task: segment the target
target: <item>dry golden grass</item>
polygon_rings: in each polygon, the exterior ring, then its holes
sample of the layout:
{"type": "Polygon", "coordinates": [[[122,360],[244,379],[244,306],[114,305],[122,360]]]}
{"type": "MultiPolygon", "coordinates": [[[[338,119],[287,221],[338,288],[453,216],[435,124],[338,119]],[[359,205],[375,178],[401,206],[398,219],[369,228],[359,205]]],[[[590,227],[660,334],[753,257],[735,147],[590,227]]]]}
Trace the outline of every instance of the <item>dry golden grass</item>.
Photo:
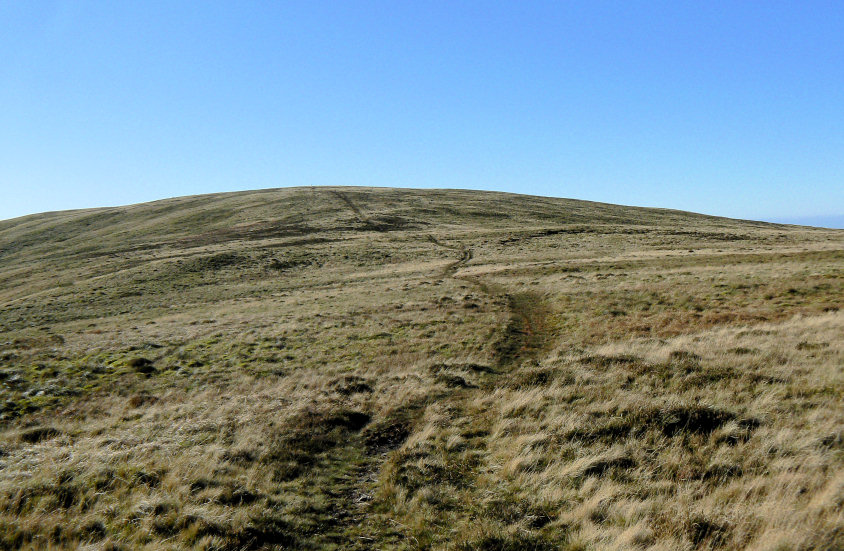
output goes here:
{"type": "Polygon", "coordinates": [[[844,547],[844,312],[844,232],[737,221],[673,212],[482,192],[303,188],[176,199],[124,208],[44,214],[0,223],[0,549],[447,549],[487,551],[525,549],[838,549],[844,547]]]}

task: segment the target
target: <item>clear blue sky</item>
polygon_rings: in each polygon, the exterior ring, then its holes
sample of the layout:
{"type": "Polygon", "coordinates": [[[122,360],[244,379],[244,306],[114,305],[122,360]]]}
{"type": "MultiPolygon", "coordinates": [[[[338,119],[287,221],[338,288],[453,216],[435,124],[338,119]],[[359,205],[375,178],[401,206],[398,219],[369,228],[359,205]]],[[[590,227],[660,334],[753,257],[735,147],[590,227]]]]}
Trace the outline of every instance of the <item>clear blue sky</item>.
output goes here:
{"type": "Polygon", "coordinates": [[[678,209],[752,219],[795,219],[844,213],[844,2],[581,2],[421,1],[183,2],[0,1],[0,219],[49,210],[132,203],[179,195],[298,185],[359,185],[488,189],[678,209]]]}

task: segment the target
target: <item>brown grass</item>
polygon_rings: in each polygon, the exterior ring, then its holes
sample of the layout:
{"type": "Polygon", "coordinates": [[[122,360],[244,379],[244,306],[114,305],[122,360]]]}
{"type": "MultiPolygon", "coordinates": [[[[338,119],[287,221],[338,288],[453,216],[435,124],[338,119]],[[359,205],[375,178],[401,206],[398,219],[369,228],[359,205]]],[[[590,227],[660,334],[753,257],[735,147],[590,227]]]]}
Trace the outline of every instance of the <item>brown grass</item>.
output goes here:
{"type": "Polygon", "coordinates": [[[38,215],[0,224],[0,548],[41,549],[653,549],[837,549],[844,546],[844,339],[844,233],[704,217],[682,213],[480,192],[304,188],[179,199],[134,207],[38,215]]]}

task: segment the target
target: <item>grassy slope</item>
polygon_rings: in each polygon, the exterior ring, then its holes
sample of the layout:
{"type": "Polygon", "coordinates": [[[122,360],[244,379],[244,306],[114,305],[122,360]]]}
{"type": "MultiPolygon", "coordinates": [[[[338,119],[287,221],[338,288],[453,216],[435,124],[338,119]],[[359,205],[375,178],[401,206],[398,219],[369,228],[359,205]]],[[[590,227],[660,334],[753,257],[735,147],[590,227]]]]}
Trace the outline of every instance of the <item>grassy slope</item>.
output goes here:
{"type": "Polygon", "coordinates": [[[832,549],[844,546],[844,413],[842,402],[844,232],[746,222],[678,212],[485,192],[343,188],[299,188],[181,198],[128,207],[48,213],[0,223],[0,547],[207,549],[305,548],[498,549],[680,548],[832,549]]]}

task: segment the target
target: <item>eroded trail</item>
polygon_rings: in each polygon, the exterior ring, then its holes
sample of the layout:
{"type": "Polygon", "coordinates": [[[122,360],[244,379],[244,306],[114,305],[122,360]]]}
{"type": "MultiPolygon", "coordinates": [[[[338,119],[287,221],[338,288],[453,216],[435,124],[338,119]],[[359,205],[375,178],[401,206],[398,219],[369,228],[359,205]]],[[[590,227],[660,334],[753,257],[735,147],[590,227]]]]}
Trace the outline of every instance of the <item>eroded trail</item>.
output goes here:
{"type": "Polygon", "coordinates": [[[496,345],[496,360],[501,367],[516,367],[526,360],[538,360],[547,351],[551,341],[549,322],[550,310],[539,293],[523,292],[505,295],[510,314],[510,318],[504,330],[501,338],[496,345]]]}
{"type": "Polygon", "coordinates": [[[503,299],[508,310],[509,317],[494,348],[496,366],[503,368],[511,368],[516,367],[525,360],[536,360],[545,352],[550,344],[550,309],[540,294],[528,291],[510,292],[500,285],[488,282],[477,276],[457,275],[458,271],[472,260],[474,256],[472,249],[461,245],[457,246],[447,244],[429,235],[428,240],[438,246],[453,251],[461,253],[458,259],[446,265],[441,274],[444,278],[448,277],[471,283],[489,297],[503,299]]]}
{"type": "MultiPolygon", "coordinates": [[[[508,382],[526,362],[542,359],[551,342],[550,309],[540,294],[527,291],[513,292],[500,285],[477,276],[459,273],[474,259],[473,249],[463,244],[450,244],[428,235],[426,239],[455,257],[436,273],[436,279],[453,279],[470,284],[491,299],[490,303],[506,309],[506,320],[492,332],[496,335],[490,349],[489,365],[438,363],[430,366],[428,374],[438,383],[422,401],[409,404],[387,419],[373,420],[359,431],[347,431],[344,445],[339,445],[326,452],[315,476],[321,482],[313,488],[323,506],[320,523],[306,539],[313,545],[341,545],[347,548],[367,548],[376,533],[383,540],[386,534],[394,534],[397,543],[414,532],[396,523],[396,506],[383,490],[398,483],[411,496],[427,487],[443,485],[459,488],[475,485],[485,468],[486,436],[492,428],[490,413],[477,398],[508,382]],[[433,421],[449,427],[448,433],[426,435],[426,426],[433,421]],[[463,447],[453,448],[445,443],[448,436],[462,439],[463,447]],[[425,458],[434,464],[438,461],[446,462],[441,468],[427,468],[425,458]],[[404,444],[413,441],[409,448],[404,444]]],[[[346,204],[359,222],[370,229],[373,225],[352,199],[337,191],[336,197],[346,204]]]]}
{"type": "MultiPolygon", "coordinates": [[[[468,263],[473,257],[473,253],[472,249],[461,246],[456,246],[445,244],[432,235],[428,235],[428,240],[432,243],[439,247],[454,251],[458,251],[460,255],[458,259],[446,265],[441,274],[442,278],[454,277],[457,271],[468,263]]],[[[476,284],[473,280],[471,283],[476,284]]]]}
{"type": "MultiPolygon", "coordinates": [[[[424,404],[414,411],[409,426],[413,428],[402,441],[377,461],[370,464],[373,493],[379,496],[364,508],[361,538],[370,530],[374,533],[394,533],[399,541],[414,537],[420,530],[400,524],[407,502],[440,491],[449,508],[464,509],[468,519],[472,505],[458,496],[465,496],[467,489],[483,485],[485,478],[496,471],[489,458],[489,435],[493,432],[496,413],[485,398],[500,387],[517,384],[524,364],[542,358],[551,343],[550,309],[538,292],[509,292],[502,286],[478,277],[459,273],[474,257],[472,249],[463,245],[446,244],[429,235],[428,241],[458,256],[440,271],[440,278],[450,278],[468,283],[489,297],[491,304],[506,308],[507,320],[495,329],[496,339],[492,345],[489,366],[454,362],[431,365],[429,369],[443,389],[429,396],[424,404]]],[[[425,519],[432,529],[446,531],[453,528],[447,515],[425,519]]],[[[434,541],[416,541],[415,547],[430,548],[434,541]]],[[[539,517],[536,522],[540,525],[546,517],[539,517]]]]}

